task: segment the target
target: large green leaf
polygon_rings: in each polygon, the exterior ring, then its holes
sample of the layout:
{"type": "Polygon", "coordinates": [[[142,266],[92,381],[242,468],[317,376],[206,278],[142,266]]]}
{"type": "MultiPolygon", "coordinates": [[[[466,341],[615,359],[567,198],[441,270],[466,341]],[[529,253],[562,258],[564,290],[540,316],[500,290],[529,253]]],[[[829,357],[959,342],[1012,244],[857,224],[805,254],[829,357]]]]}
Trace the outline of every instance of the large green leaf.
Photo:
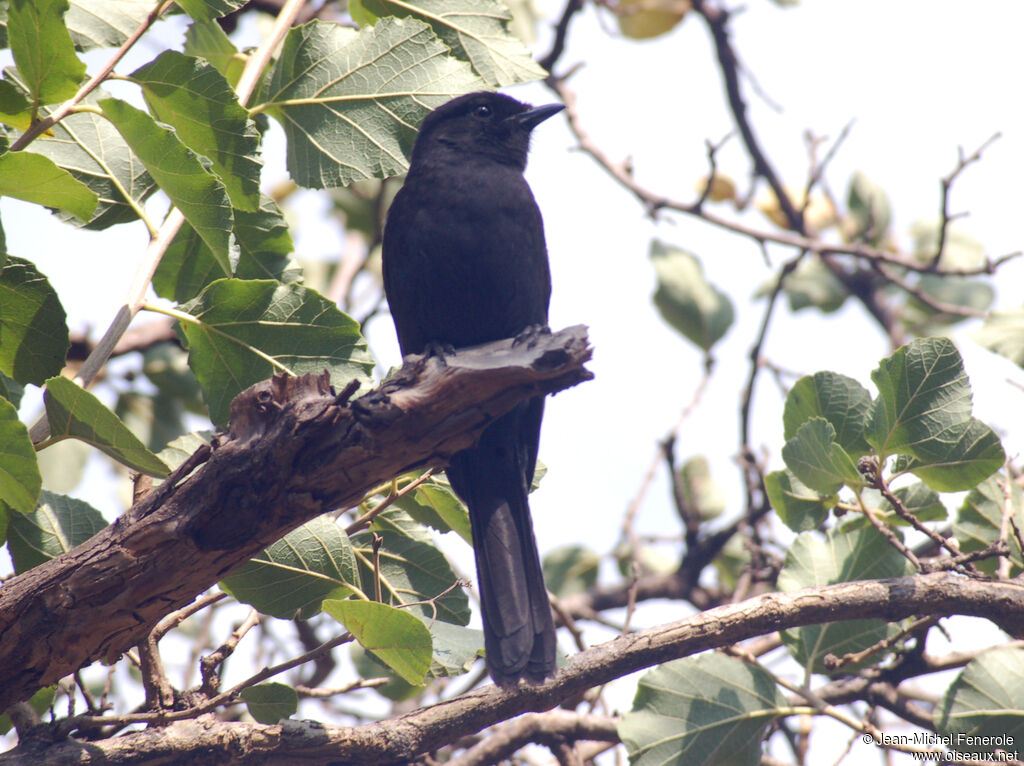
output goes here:
{"type": "Polygon", "coordinates": [[[64,365],[66,353],[70,345],[65,313],[56,293],[46,278],[28,261],[9,255],[0,269],[0,371],[22,384],[29,383],[40,385],[49,377],[58,374],[64,365]]]}
{"type": "MultiPolygon", "coordinates": [[[[807,256],[797,266],[784,280],[783,291],[787,297],[791,310],[795,312],[810,307],[817,308],[824,313],[832,313],[841,308],[850,294],[848,290],[829,268],[817,256],[807,256]]],[[[757,291],[758,298],[770,294],[774,288],[774,281],[757,291]]]]}
{"type": "Polygon", "coordinates": [[[97,206],[98,195],[67,171],[59,167],[48,157],[33,152],[21,151],[7,153],[0,156],[0,196],[8,196],[48,207],[64,210],[87,222],[97,206]]]}
{"type": "Polygon", "coordinates": [[[431,662],[432,652],[432,641],[430,633],[422,621],[408,611],[377,602],[357,600],[326,600],[323,604],[323,609],[347,628],[355,637],[358,642],[391,668],[410,684],[422,685],[431,662]]]}
{"type": "Polygon", "coordinates": [[[232,86],[236,85],[244,65],[244,60],[224,30],[217,22],[210,20],[192,22],[186,32],[184,50],[185,54],[205,59],[219,71],[232,86]]]}
{"type": "MultiPolygon", "coordinates": [[[[800,534],[790,547],[777,581],[780,590],[787,591],[852,581],[898,577],[910,574],[912,570],[910,563],[873,526],[845,532],[830,531],[823,539],[817,533],[807,532],[800,534]]],[[[797,661],[811,672],[830,673],[824,661],[827,654],[842,655],[863,650],[899,631],[901,625],[876,619],[847,621],[791,629],[782,632],[783,641],[797,661]]],[[[852,666],[847,664],[840,672],[849,672],[852,666]]]]}
{"type": "Polygon", "coordinates": [[[262,613],[281,618],[293,618],[298,612],[307,618],[320,611],[320,604],[325,598],[342,599],[359,589],[359,577],[354,553],[348,537],[334,520],[319,516],[296,529],[232,572],[220,582],[221,587],[241,602],[249,604],[262,613]]]}
{"type": "Polygon", "coordinates": [[[24,424],[19,421],[17,410],[7,399],[0,399],[0,506],[5,505],[21,513],[28,513],[34,508],[41,489],[41,477],[34,449],[24,424]]]}
{"type": "Polygon", "coordinates": [[[87,50],[99,47],[112,47],[119,46],[127,40],[130,35],[138,29],[155,7],[153,0],[71,0],[69,9],[65,17],[66,24],[76,47],[81,50],[87,50]]]}
{"type": "Polygon", "coordinates": [[[650,256],[658,278],[658,285],[652,300],[667,323],[706,352],[725,335],[734,320],[734,309],[729,296],[706,280],[701,263],[696,256],[653,239],[650,246],[650,256]]]}
{"type": "Polygon", "coordinates": [[[7,19],[8,40],[18,69],[25,81],[34,104],[42,105],[65,101],[75,94],[86,72],[86,65],[77,58],[72,40],[64,21],[64,15],[68,8],[68,0],[9,0],[7,19]]]}
{"type": "Polygon", "coordinates": [[[771,472],[765,476],[765,488],[771,505],[782,521],[793,531],[800,532],[817,528],[827,518],[829,505],[821,495],[805,485],[789,470],[771,472]]]}
{"type": "Polygon", "coordinates": [[[180,302],[194,298],[208,285],[217,279],[233,276],[243,279],[272,279],[286,284],[301,281],[302,269],[290,256],[294,249],[287,223],[281,210],[270,197],[263,194],[259,210],[252,212],[236,210],[234,232],[238,247],[238,260],[233,273],[225,273],[220,262],[216,259],[198,234],[187,224],[183,225],[162,259],[153,278],[153,286],[158,295],[180,302]]]}
{"type": "Polygon", "coordinates": [[[205,167],[198,156],[185,146],[173,131],[160,125],[148,114],[120,100],[108,98],[98,101],[105,115],[111,121],[154,179],[201,237],[226,270],[231,270],[232,252],[231,233],[233,222],[232,208],[224,184],[205,167]]]}
{"type": "Polygon", "coordinates": [[[259,183],[262,164],[259,155],[260,135],[246,110],[240,106],[233,90],[221,73],[208,62],[167,49],[154,60],[133,72],[131,77],[141,84],[146,102],[157,119],[173,127],[178,138],[192,151],[209,159],[214,173],[223,184],[234,208],[255,212],[259,204],[259,183]]]}
{"type": "Polygon", "coordinates": [[[953,738],[954,749],[962,753],[992,754],[995,749],[993,742],[1001,743],[1000,748],[1007,757],[1019,758],[1020,743],[1024,741],[1024,711],[1021,703],[1024,698],[1024,649],[1003,647],[986,651],[968,664],[947,691],[936,722],[937,733],[953,738]]]}
{"type": "Polygon", "coordinates": [[[801,425],[812,418],[819,417],[826,419],[835,428],[835,441],[853,458],[867,453],[869,447],[863,436],[871,406],[871,397],[867,390],[854,379],[832,372],[818,372],[811,376],[805,376],[796,382],[787,396],[783,416],[785,439],[793,439],[801,425]]]}
{"type": "Polygon", "coordinates": [[[435,476],[411,493],[397,500],[393,506],[408,513],[413,519],[442,533],[454,531],[472,546],[472,534],[467,508],[458,498],[447,483],[443,483],[435,476]]]}
{"type": "Polygon", "coordinates": [[[955,491],[971,488],[998,469],[1005,461],[1005,454],[997,436],[990,428],[971,416],[971,390],[958,350],[947,338],[924,338],[913,341],[882,361],[872,375],[880,396],[873,402],[870,422],[865,436],[881,457],[904,453],[917,459],[911,470],[937,491],[955,491]]]}
{"type": "Polygon", "coordinates": [[[843,484],[853,487],[861,486],[865,483],[854,461],[836,440],[836,430],[830,422],[821,417],[814,417],[802,424],[794,436],[783,446],[782,455],[789,470],[803,483],[810,488],[825,495],[835,494],[843,484]]]}
{"type": "Polygon", "coordinates": [[[271,682],[256,685],[245,689],[240,692],[239,696],[246,704],[248,712],[259,723],[271,725],[289,717],[298,711],[298,696],[296,691],[291,687],[278,682],[271,682]]]}
{"type": "MultiPolygon", "coordinates": [[[[1000,472],[990,477],[968,492],[959,509],[953,527],[953,533],[962,551],[966,553],[981,550],[996,542],[1002,533],[1004,510],[1009,509],[1018,528],[1024,531],[1024,499],[1020,485],[1000,472]]],[[[1016,536],[1007,528],[1007,543],[1009,547],[1011,560],[1018,570],[1024,567],[1024,557],[1016,536]]],[[[989,572],[994,571],[997,565],[995,558],[977,562],[976,567],[989,572]]]]}
{"type": "Polygon", "coordinates": [[[117,461],[133,469],[152,476],[163,477],[169,472],[167,467],[158,457],[148,450],[114,413],[102,404],[95,396],[68,379],[60,376],[47,380],[44,399],[52,439],[75,438],[93,445],[117,461]]]}
{"type": "Polygon", "coordinates": [[[663,766],[670,763],[691,766],[736,766],[759,763],[762,742],[772,721],[788,704],[769,673],[757,666],[712,651],[695,657],[680,659],[665,664],[641,676],[631,712],[624,714],[617,729],[634,766],[663,766]]]}
{"type": "Polygon", "coordinates": [[[467,596],[462,588],[453,588],[458,579],[447,560],[421,525],[402,512],[389,509],[374,520],[372,532],[380,536],[381,544],[378,554],[379,568],[377,572],[372,571],[373,557],[371,532],[365,532],[353,537],[353,541],[360,558],[360,572],[365,592],[370,593],[376,590],[374,583],[378,581],[383,600],[389,603],[415,605],[408,607],[412,612],[429,620],[437,619],[459,625],[467,625],[470,615],[467,596]]]}
{"type": "Polygon", "coordinates": [[[528,50],[523,43],[509,32],[508,26],[512,17],[507,8],[497,0],[477,0],[471,4],[458,0],[362,0],[363,6],[377,16],[413,17],[429,24],[437,36],[443,40],[455,56],[471,64],[474,70],[491,86],[500,87],[540,79],[546,76],[546,72],[533,61],[528,50]]]}
{"type": "Polygon", "coordinates": [[[425,24],[414,19],[387,19],[359,32],[317,21],[290,30],[271,78],[268,102],[263,106],[283,124],[288,140],[288,169],[296,183],[317,188],[344,185],[361,178],[386,177],[404,172],[418,125],[427,113],[454,96],[486,87],[467,65],[448,56],[446,47],[425,24]]]}
{"type": "Polygon", "coordinates": [[[246,0],[178,0],[178,5],[192,18],[198,20],[211,20],[222,17],[239,9],[245,5],[246,0]]]}
{"type": "Polygon", "coordinates": [[[107,526],[107,522],[95,508],[80,500],[43,491],[37,509],[26,515],[16,514],[12,516],[8,534],[10,551],[16,570],[19,574],[66,552],[88,539],[107,526]]]}
{"type": "Polygon", "coordinates": [[[220,426],[226,423],[232,398],[251,384],[267,378],[284,368],[296,374],[321,372],[328,368],[333,383],[343,385],[353,379],[368,381],[373,362],[357,323],[339,310],[335,304],[312,290],[296,285],[285,285],[269,280],[222,279],[212,283],[197,297],[179,308],[195,317],[193,321],[182,321],[182,330],[188,343],[190,364],[202,388],[213,421],[220,426]]]}

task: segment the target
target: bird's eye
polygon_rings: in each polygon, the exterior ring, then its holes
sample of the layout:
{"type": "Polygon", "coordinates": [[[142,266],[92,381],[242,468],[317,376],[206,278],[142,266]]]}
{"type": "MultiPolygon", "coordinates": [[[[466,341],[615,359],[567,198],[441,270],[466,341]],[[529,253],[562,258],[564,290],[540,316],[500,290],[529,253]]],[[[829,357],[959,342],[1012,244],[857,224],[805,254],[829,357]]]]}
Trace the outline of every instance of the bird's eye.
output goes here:
{"type": "Polygon", "coordinates": [[[491,116],[492,112],[491,108],[486,105],[480,105],[475,107],[473,111],[474,115],[481,118],[487,118],[491,116]]]}

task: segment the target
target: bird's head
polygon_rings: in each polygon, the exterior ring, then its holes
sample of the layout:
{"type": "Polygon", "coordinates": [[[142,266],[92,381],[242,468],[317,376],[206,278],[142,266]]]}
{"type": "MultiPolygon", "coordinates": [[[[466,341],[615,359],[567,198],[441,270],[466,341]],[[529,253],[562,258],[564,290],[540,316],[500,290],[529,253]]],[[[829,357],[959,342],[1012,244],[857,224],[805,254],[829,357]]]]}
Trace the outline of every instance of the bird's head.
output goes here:
{"type": "Polygon", "coordinates": [[[463,156],[476,155],[504,164],[525,168],[531,130],[540,123],[563,109],[561,104],[532,107],[500,93],[488,92],[475,92],[454,99],[431,112],[423,122],[413,150],[413,165],[423,155],[453,151],[463,156]]]}

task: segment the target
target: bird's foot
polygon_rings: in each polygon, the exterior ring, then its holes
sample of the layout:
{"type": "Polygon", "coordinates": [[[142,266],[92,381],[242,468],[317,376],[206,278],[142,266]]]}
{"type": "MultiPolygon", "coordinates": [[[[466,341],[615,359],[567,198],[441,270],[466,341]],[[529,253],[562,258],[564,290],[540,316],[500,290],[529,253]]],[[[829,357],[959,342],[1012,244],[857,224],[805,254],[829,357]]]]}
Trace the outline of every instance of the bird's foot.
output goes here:
{"type": "Polygon", "coordinates": [[[429,341],[425,346],[422,353],[426,360],[433,360],[438,363],[443,367],[448,366],[445,357],[455,353],[455,349],[452,344],[435,341],[429,341]]]}
{"type": "Polygon", "coordinates": [[[527,326],[516,335],[513,341],[513,347],[521,346],[525,345],[528,349],[533,348],[541,337],[550,336],[551,332],[550,328],[546,325],[535,324],[527,326]]]}

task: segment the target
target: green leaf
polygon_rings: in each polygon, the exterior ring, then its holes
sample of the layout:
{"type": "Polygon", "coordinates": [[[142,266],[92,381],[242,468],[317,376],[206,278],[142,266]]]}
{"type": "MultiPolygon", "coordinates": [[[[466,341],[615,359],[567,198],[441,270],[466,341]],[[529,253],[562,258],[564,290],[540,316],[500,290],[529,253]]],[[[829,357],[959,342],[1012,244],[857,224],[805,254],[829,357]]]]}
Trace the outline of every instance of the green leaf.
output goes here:
{"type": "MultiPolygon", "coordinates": [[[[442,533],[456,531],[463,540],[472,545],[472,533],[467,509],[446,483],[442,483],[435,477],[419,487],[411,494],[397,500],[394,505],[409,514],[413,519],[442,533]]],[[[420,475],[416,472],[413,477],[420,475]]]]}
{"type": "Polygon", "coordinates": [[[805,376],[796,382],[787,397],[783,414],[784,434],[787,440],[793,438],[802,424],[815,417],[823,418],[833,425],[836,434],[835,440],[850,456],[856,458],[869,452],[869,446],[863,436],[870,412],[871,398],[867,390],[854,379],[832,372],[819,372],[811,376],[805,376]]]}
{"type": "Polygon", "coordinates": [[[290,256],[294,249],[288,226],[280,209],[270,197],[262,195],[260,209],[254,212],[236,210],[234,231],[240,254],[233,274],[224,272],[220,263],[193,229],[185,224],[172,242],[156,271],[153,281],[154,289],[159,296],[182,302],[193,298],[216,279],[233,276],[243,279],[272,279],[287,284],[300,281],[302,277],[301,267],[290,256]]]}
{"type": "Polygon", "coordinates": [[[512,17],[507,8],[496,0],[479,0],[471,4],[454,0],[362,0],[362,6],[378,17],[390,16],[415,18],[430,25],[434,32],[451,50],[454,56],[468,62],[479,75],[493,88],[542,79],[547,73],[533,61],[527,48],[521,41],[510,33],[508,27],[512,17]]]}
{"type": "Polygon", "coordinates": [[[34,507],[39,496],[42,482],[35,451],[25,425],[19,421],[17,410],[13,404],[5,399],[0,399],[0,505],[5,504],[12,509],[21,513],[29,513],[34,507]]]}
{"type": "Polygon", "coordinates": [[[233,221],[232,208],[223,183],[203,166],[199,158],[181,142],[175,132],[159,125],[150,115],[117,99],[107,98],[98,101],[105,115],[115,126],[159,186],[202,238],[225,269],[230,270],[232,253],[231,232],[233,221]]]}
{"type": "Polygon", "coordinates": [[[771,505],[785,525],[795,532],[805,531],[817,528],[824,522],[828,515],[829,505],[819,494],[805,485],[789,470],[771,472],[765,476],[765,487],[771,505]]]}
{"type": "Polygon", "coordinates": [[[427,113],[454,96],[485,87],[465,63],[454,60],[426,24],[413,19],[383,19],[371,28],[357,32],[317,20],[289,31],[272,77],[266,109],[283,124],[288,142],[287,167],[293,179],[302,186],[321,188],[343,185],[362,178],[391,176],[404,172],[419,124],[427,113]]]}
{"type": "Polygon", "coordinates": [[[78,50],[89,50],[95,48],[120,46],[136,31],[154,9],[153,0],[72,0],[65,20],[75,46],[78,50]]]}
{"type": "MultiPolygon", "coordinates": [[[[818,308],[824,313],[833,313],[843,306],[850,293],[829,268],[816,257],[805,257],[786,278],[783,285],[783,290],[787,297],[791,310],[795,312],[810,307],[818,308]]],[[[773,284],[757,291],[759,297],[771,293],[773,284]]]]}
{"type": "Polygon", "coordinates": [[[155,477],[164,477],[169,472],[167,466],[141,443],[124,425],[120,420],[93,395],[66,378],[56,377],[47,380],[44,398],[52,439],[75,438],[91,444],[117,461],[133,469],[155,477]]]}
{"type": "Polygon", "coordinates": [[[192,18],[196,20],[211,20],[222,17],[239,9],[245,5],[246,0],[178,0],[178,5],[192,18]]]}
{"type": "Polygon", "coordinates": [[[251,605],[262,613],[289,620],[300,612],[307,618],[320,611],[321,602],[325,599],[343,599],[359,589],[359,579],[355,556],[348,536],[332,519],[319,517],[294,530],[258,555],[234,570],[220,582],[221,587],[241,602],[251,605]]]}
{"type": "Polygon", "coordinates": [[[560,598],[584,592],[594,586],[597,581],[600,558],[596,553],[581,545],[565,545],[548,552],[543,558],[543,571],[545,582],[549,590],[560,598]]]}
{"type": "Polygon", "coordinates": [[[31,383],[39,386],[49,377],[58,374],[64,365],[66,354],[70,345],[65,313],[56,293],[47,280],[29,261],[9,255],[0,270],[0,371],[22,384],[31,383]]]}
{"type": "Polygon", "coordinates": [[[259,183],[262,164],[259,158],[260,135],[245,109],[240,106],[235,93],[222,74],[208,62],[167,49],[153,61],[134,71],[131,77],[142,85],[144,97],[156,119],[173,127],[178,138],[192,151],[209,159],[214,173],[223,184],[233,206],[239,210],[255,211],[260,203],[259,183]]]}
{"type": "Polygon", "coordinates": [[[481,630],[461,626],[438,620],[427,622],[432,638],[432,659],[430,669],[430,676],[436,678],[457,676],[468,672],[481,655],[484,642],[483,634],[481,630]]]}
{"type": "MultiPolygon", "coordinates": [[[[948,513],[938,494],[922,482],[916,482],[908,486],[896,489],[893,494],[898,498],[906,510],[912,514],[918,521],[941,521],[946,519],[948,513]]],[[[887,523],[899,525],[908,524],[893,513],[886,518],[887,523]]],[[[880,498],[879,507],[883,510],[892,512],[892,507],[886,499],[880,498]]]]}
{"type": "Polygon", "coordinates": [[[1024,696],[1024,649],[1004,647],[986,651],[968,664],[947,691],[935,725],[939,733],[953,738],[954,749],[961,753],[992,754],[996,748],[990,743],[994,741],[1005,743],[998,748],[1015,759],[1024,738],[1024,712],[1020,706],[1024,696]],[[985,742],[986,737],[999,738],[985,742]]]}
{"type": "Polygon", "coordinates": [[[166,463],[172,470],[177,468],[199,448],[210,443],[214,434],[209,431],[199,431],[185,434],[172,441],[162,450],[158,453],[158,457],[166,463]]]}
{"type": "Polygon", "coordinates": [[[298,695],[294,688],[281,683],[271,682],[256,685],[245,689],[240,692],[239,696],[246,704],[249,714],[260,724],[271,725],[289,717],[297,712],[298,706],[298,695]]]}
{"type": "Polygon", "coordinates": [[[236,85],[244,63],[235,46],[219,24],[211,20],[194,21],[186,32],[184,50],[186,55],[205,59],[222,74],[232,86],[236,85]]]}
{"type": "Polygon", "coordinates": [[[11,517],[8,535],[8,543],[16,572],[20,574],[68,551],[89,539],[108,525],[100,513],[87,503],[73,498],[44,491],[41,495],[38,507],[26,515],[17,514],[11,517]]]}
{"type": "Polygon", "coordinates": [[[87,222],[97,206],[98,195],[47,157],[29,151],[7,152],[0,157],[0,196],[8,196],[48,207],[64,210],[87,222]]]}
{"type": "Polygon", "coordinates": [[[863,486],[865,482],[849,454],[835,440],[837,432],[830,422],[821,417],[813,417],[802,424],[793,438],[788,440],[782,451],[783,458],[787,466],[799,480],[815,491],[828,495],[836,493],[843,484],[853,487],[863,486]]]}
{"type": "Polygon", "coordinates": [[[27,96],[25,91],[18,87],[7,78],[0,80],[0,121],[22,131],[27,130],[31,123],[33,116],[33,107],[27,96]]]}
{"type": "MultiPolygon", "coordinates": [[[[829,531],[823,541],[817,533],[808,532],[801,533],[790,547],[777,581],[780,590],[789,591],[851,581],[900,577],[911,573],[912,566],[873,526],[846,532],[829,531]]],[[[898,632],[901,625],[876,619],[846,621],[782,631],[783,641],[797,661],[812,673],[830,673],[823,659],[830,653],[840,657],[845,654],[863,650],[898,632]]],[[[857,665],[845,665],[840,672],[847,673],[857,665]]]]}
{"type": "Polygon", "coordinates": [[[330,371],[332,383],[342,385],[353,379],[368,382],[373,363],[357,323],[339,310],[335,304],[312,290],[296,285],[282,285],[274,281],[223,279],[212,283],[197,298],[179,307],[196,319],[182,322],[182,330],[188,343],[190,364],[203,390],[213,421],[220,426],[226,423],[232,398],[242,390],[284,368],[296,374],[330,371]]]}
{"type": "Polygon", "coordinates": [[[68,0],[10,0],[7,19],[9,43],[18,69],[28,86],[33,102],[40,105],[65,101],[75,94],[86,73],[86,65],[77,58],[71,37],[64,22],[64,15],[68,8],[68,0]]]}
{"type": "Polygon", "coordinates": [[[680,499],[690,511],[705,521],[718,517],[724,512],[726,505],[725,495],[711,477],[708,461],[704,456],[695,456],[685,461],[678,473],[678,486],[682,495],[680,499]]]}
{"type": "MultiPolygon", "coordinates": [[[[13,404],[16,408],[20,406],[21,400],[24,393],[24,386],[6,375],[0,371],[0,398],[4,399],[13,404]]],[[[2,346],[2,340],[0,340],[0,346],[2,346]]],[[[0,320],[0,325],[2,325],[2,320],[0,320]]],[[[0,334],[1,339],[3,334],[0,334]]]]}
{"type": "Polygon", "coordinates": [[[366,593],[373,592],[378,578],[383,600],[394,605],[409,605],[408,610],[429,620],[435,619],[459,625],[467,625],[470,615],[467,596],[463,589],[456,587],[457,578],[447,560],[421,525],[402,512],[389,509],[374,520],[371,530],[380,536],[379,571],[375,573],[372,568],[373,560],[371,532],[360,533],[352,538],[360,561],[360,574],[366,593]]]}
{"type": "Polygon", "coordinates": [[[856,171],[851,178],[848,191],[847,206],[854,225],[853,231],[847,233],[853,241],[863,241],[876,247],[884,242],[890,226],[891,218],[890,204],[884,189],[869,179],[863,173],[856,171]]]}
{"type": "MultiPolygon", "coordinates": [[[[1021,488],[1016,481],[1007,481],[1006,476],[1001,472],[990,477],[968,492],[959,509],[953,527],[953,534],[964,553],[982,550],[1000,539],[1004,510],[1009,508],[1012,520],[1024,532],[1024,499],[1021,488]]],[[[1018,571],[1024,567],[1024,555],[1012,530],[1008,530],[1007,540],[1013,565],[1018,571]]],[[[988,559],[974,563],[978,568],[990,573],[996,570],[997,563],[996,559],[988,559]]]]}
{"type": "Polygon", "coordinates": [[[714,652],[708,652],[696,657],[680,659],[665,664],[641,676],[632,710],[623,716],[618,726],[618,732],[634,766],[660,766],[666,764],[685,764],[689,766],[707,766],[755,764],[759,761],[762,742],[772,721],[788,704],[770,675],[760,667],[714,652]]]}
{"type": "Polygon", "coordinates": [[[882,361],[872,376],[880,394],[873,403],[870,422],[866,435],[868,441],[883,458],[896,453],[906,453],[917,459],[912,471],[937,491],[956,491],[970,488],[990,475],[1004,463],[1005,455],[998,438],[990,428],[971,416],[971,390],[959,353],[951,341],[945,338],[924,338],[913,341],[882,361]]]}
{"type": "MultiPolygon", "coordinates": [[[[972,236],[966,234],[954,226],[949,226],[947,230],[943,248],[943,252],[938,264],[940,269],[969,269],[982,267],[985,263],[986,253],[984,245],[972,236]]],[[[940,233],[940,225],[936,222],[919,222],[912,225],[910,232],[913,238],[913,255],[918,261],[931,262],[934,258],[937,251],[940,233]]]]}
{"type": "Polygon", "coordinates": [[[1024,307],[991,312],[980,329],[973,334],[973,339],[986,348],[1009,359],[1019,366],[1024,367],[1024,307]]]}
{"type": "Polygon", "coordinates": [[[728,295],[707,281],[700,263],[696,256],[653,239],[650,246],[650,254],[658,279],[658,285],[652,300],[667,323],[703,350],[708,351],[724,336],[734,321],[734,309],[728,295]]]}
{"type": "Polygon", "coordinates": [[[369,650],[410,684],[422,685],[431,662],[432,644],[430,633],[424,624],[415,616],[407,611],[376,602],[351,600],[325,600],[322,609],[346,627],[363,647],[369,650]]]}

